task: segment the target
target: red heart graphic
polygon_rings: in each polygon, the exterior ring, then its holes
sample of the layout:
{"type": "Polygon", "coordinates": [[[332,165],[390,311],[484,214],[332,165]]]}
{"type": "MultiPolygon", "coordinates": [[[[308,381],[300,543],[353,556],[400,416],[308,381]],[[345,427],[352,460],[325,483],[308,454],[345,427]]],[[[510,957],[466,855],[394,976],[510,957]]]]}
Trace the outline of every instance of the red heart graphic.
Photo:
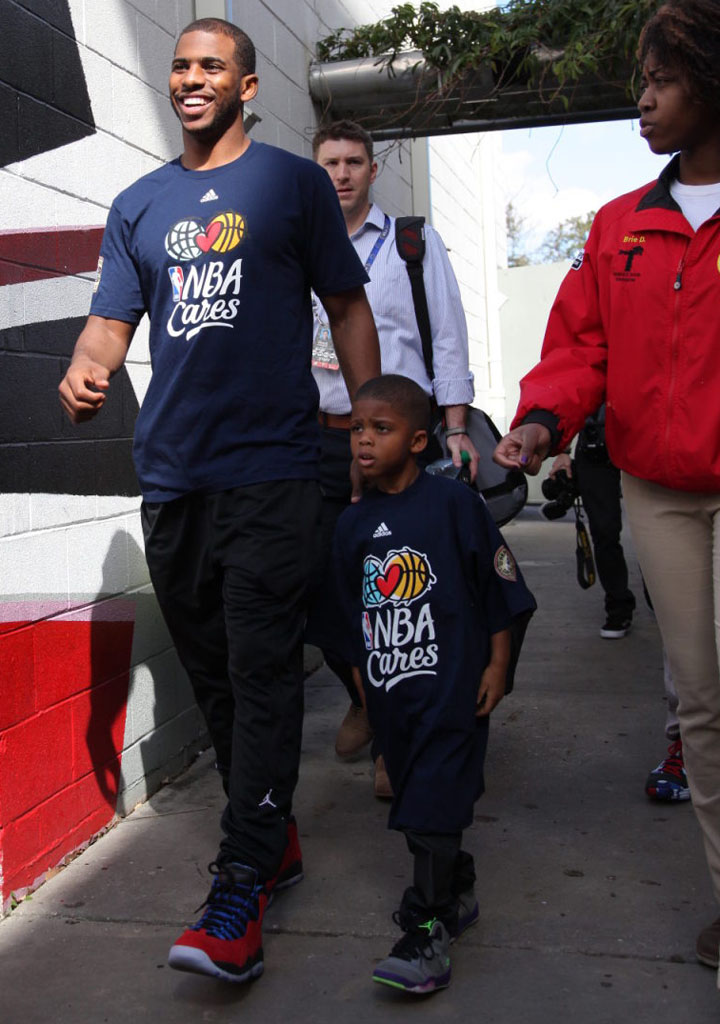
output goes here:
{"type": "Polygon", "coordinates": [[[390,566],[385,576],[377,576],[376,581],[377,587],[383,597],[389,597],[395,589],[399,581],[401,570],[399,565],[395,564],[390,566]]]}
{"type": "Polygon", "coordinates": [[[222,225],[218,222],[211,222],[207,228],[205,234],[201,233],[195,236],[195,241],[198,246],[203,252],[207,253],[217,239],[222,229],[222,225]]]}

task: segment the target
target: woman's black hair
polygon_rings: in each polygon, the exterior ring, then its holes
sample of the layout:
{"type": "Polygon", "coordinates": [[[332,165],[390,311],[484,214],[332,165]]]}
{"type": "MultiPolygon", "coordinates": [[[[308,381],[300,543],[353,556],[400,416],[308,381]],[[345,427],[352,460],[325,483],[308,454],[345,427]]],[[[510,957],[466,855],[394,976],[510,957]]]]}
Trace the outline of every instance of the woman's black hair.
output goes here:
{"type": "Polygon", "coordinates": [[[685,77],[689,89],[694,98],[708,105],[720,114],[720,0],[667,0],[649,20],[643,28],[638,45],[638,58],[643,64],[650,54],[661,66],[677,70],[685,77]]]}

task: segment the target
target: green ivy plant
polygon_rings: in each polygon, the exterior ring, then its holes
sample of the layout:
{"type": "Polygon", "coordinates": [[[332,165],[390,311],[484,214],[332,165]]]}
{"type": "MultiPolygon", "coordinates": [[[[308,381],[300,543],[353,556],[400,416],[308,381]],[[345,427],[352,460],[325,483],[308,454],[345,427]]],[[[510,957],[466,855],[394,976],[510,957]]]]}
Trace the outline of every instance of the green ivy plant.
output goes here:
{"type": "Polygon", "coordinates": [[[443,92],[457,83],[466,72],[490,65],[497,88],[520,81],[533,88],[552,82],[553,92],[593,75],[608,81],[625,78],[632,62],[642,25],[658,6],[659,0],[510,0],[502,6],[485,12],[462,11],[455,5],[442,12],[434,1],[424,0],[418,6],[406,2],[393,7],[391,15],[378,22],[349,29],[342,28],[317,43],[317,60],[327,62],[356,58],[374,57],[393,75],[393,60],[403,50],[421,50],[428,64],[439,72],[443,92]]]}

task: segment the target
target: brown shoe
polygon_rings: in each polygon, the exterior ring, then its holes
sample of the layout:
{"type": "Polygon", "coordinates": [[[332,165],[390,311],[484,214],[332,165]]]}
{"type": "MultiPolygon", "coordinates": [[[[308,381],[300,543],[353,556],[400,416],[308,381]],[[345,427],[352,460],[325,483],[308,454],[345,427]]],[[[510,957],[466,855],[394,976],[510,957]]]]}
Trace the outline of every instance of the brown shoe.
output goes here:
{"type": "Polygon", "coordinates": [[[336,737],[335,748],[337,755],[344,759],[351,758],[360,752],[372,739],[373,735],[365,709],[351,704],[341,724],[336,737]]]}
{"type": "Polygon", "coordinates": [[[382,799],[393,799],[394,795],[392,788],[382,755],[379,755],[375,762],[374,773],[374,793],[377,798],[382,799]]]}
{"type": "Polygon", "coordinates": [[[711,924],[702,930],[698,936],[696,944],[696,955],[699,962],[713,968],[718,968],[720,957],[719,953],[720,947],[720,916],[711,924]]]}

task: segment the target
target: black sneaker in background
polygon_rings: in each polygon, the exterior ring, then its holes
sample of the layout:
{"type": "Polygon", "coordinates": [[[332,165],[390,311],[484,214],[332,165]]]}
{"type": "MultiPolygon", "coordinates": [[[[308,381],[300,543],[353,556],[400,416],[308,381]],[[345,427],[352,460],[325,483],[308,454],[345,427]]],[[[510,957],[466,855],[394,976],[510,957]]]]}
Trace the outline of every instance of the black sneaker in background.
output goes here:
{"type": "Polygon", "coordinates": [[[626,615],[618,615],[610,613],[607,617],[606,621],[600,631],[601,638],[616,639],[622,638],[627,634],[631,627],[632,619],[626,615]]]}

